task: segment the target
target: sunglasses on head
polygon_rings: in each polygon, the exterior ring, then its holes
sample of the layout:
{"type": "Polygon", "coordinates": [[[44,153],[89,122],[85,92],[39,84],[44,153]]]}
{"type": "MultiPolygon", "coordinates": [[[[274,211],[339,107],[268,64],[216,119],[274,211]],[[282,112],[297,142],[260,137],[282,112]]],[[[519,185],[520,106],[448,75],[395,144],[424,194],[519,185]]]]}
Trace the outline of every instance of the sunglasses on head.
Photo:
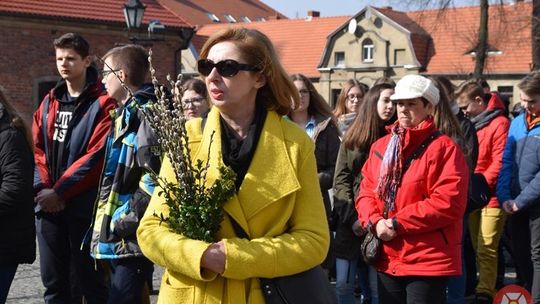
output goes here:
{"type": "Polygon", "coordinates": [[[215,63],[211,60],[207,59],[200,59],[197,63],[197,67],[200,74],[204,76],[208,76],[215,66],[220,76],[226,77],[232,77],[236,75],[240,71],[258,71],[261,69],[253,65],[245,64],[238,63],[237,61],[231,59],[223,60],[219,62],[215,63]]]}

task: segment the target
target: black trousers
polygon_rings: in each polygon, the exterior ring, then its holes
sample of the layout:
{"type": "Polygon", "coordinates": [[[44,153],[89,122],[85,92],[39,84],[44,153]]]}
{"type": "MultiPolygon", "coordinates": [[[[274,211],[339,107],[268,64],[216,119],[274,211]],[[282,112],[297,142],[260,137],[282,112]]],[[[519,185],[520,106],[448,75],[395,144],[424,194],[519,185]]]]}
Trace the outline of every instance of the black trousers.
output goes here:
{"type": "Polygon", "coordinates": [[[518,275],[526,288],[530,287],[533,299],[533,303],[540,303],[540,206],[536,205],[515,214],[510,217],[511,225],[511,235],[514,255],[516,258],[516,264],[518,271],[518,275]]]}
{"type": "Polygon", "coordinates": [[[65,210],[56,215],[42,214],[36,221],[36,227],[40,258],[40,265],[42,282],[45,288],[44,299],[46,303],[80,303],[83,295],[88,304],[99,304],[106,303],[107,295],[104,272],[100,264],[95,262],[90,255],[88,244],[81,247],[85,234],[90,226],[90,218],[69,217],[65,210]]]}
{"type": "Polygon", "coordinates": [[[408,276],[401,277],[393,276],[383,273],[378,273],[378,284],[379,304],[446,304],[446,288],[449,277],[408,276]]]}
{"type": "Polygon", "coordinates": [[[530,291],[532,286],[533,274],[533,267],[531,257],[531,232],[529,226],[529,213],[525,210],[514,214],[508,217],[508,223],[509,236],[511,243],[514,261],[516,268],[517,279],[519,284],[530,291]]]}

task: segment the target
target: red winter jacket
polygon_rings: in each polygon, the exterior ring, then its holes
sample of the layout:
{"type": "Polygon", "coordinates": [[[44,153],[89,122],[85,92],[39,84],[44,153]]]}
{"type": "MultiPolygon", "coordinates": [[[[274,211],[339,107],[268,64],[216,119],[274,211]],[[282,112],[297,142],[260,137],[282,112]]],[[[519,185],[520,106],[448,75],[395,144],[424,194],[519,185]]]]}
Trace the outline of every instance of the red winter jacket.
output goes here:
{"type": "MultiPolygon", "coordinates": [[[[491,93],[491,97],[485,111],[471,120],[475,124],[479,145],[479,152],[477,164],[475,169],[475,173],[482,173],[485,177],[494,194],[495,192],[499,172],[502,166],[502,158],[507,138],[510,123],[508,119],[504,114],[504,104],[496,93],[491,93]]],[[[493,195],[486,207],[493,208],[501,208],[495,195],[493,195]]]]}
{"type": "MultiPolygon", "coordinates": [[[[464,155],[452,139],[445,135],[441,135],[432,141],[423,153],[413,161],[408,169],[404,174],[396,196],[395,209],[389,212],[388,217],[396,219],[398,224],[397,235],[392,241],[384,242],[381,256],[376,266],[377,270],[395,276],[452,276],[461,274],[461,255],[462,221],[466,205],[469,173],[464,155]]],[[[377,185],[382,157],[392,135],[388,135],[373,143],[369,158],[362,169],[363,179],[360,186],[360,192],[356,202],[356,206],[361,224],[366,228],[370,222],[374,226],[382,217],[384,205],[375,192],[377,185]]],[[[402,157],[404,161],[429,136],[436,130],[433,120],[429,118],[413,129],[406,129],[402,157]]]]}

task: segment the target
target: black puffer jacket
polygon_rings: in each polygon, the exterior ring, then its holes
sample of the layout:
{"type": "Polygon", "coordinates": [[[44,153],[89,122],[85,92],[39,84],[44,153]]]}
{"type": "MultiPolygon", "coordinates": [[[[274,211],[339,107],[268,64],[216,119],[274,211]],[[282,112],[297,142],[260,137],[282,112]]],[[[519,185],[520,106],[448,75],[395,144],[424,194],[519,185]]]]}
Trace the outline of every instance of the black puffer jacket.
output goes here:
{"type": "Polygon", "coordinates": [[[10,125],[11,119],[0,105],[0,232],[0,265],[10,264],[31,263],[35,260],[36,256],[34,209],[33,188],[34,162],[33,154],[23,132],[10,125]]]}
{"type": "Polygon", "coordinates": [[[339,151],[340,141],[339,137],[340,133],[333,119],[329,117],[316,116],[315,119],[317,124],[314,132],[313,139],[315,142],[315,154],[317,165],[317,169],[320,186],[327,216],[330,220],[331,209],[331,205],[328,190],[332,188],[337,156],[339,151]]]}

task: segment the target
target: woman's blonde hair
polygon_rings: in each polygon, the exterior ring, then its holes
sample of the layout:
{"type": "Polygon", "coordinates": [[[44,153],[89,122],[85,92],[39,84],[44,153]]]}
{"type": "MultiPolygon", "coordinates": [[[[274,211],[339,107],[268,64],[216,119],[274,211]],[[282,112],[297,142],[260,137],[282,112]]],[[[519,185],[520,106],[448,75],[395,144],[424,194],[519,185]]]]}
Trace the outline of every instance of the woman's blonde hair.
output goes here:
{"type": "Polygon", "coordinates": [[[281,115],[285,115],[289,113],[292,107],[296,107],[299,103],[299,94],[279,60],[273,44],[267,36],[258,30],[243,28],[231,28],[233,27],[220,30],[211,36],[206,42],[202,48],[201,53],[201,58],[206,59],[211,48],[215,45],[219,43],[228,41],[234,43],[241,53],[247,64],[254,65],[261,70],[253,73],[261,73],[266,79],[266,84],[257,91],[257,100],[264,102],[267,108],[275,111],[281,115]]]}

